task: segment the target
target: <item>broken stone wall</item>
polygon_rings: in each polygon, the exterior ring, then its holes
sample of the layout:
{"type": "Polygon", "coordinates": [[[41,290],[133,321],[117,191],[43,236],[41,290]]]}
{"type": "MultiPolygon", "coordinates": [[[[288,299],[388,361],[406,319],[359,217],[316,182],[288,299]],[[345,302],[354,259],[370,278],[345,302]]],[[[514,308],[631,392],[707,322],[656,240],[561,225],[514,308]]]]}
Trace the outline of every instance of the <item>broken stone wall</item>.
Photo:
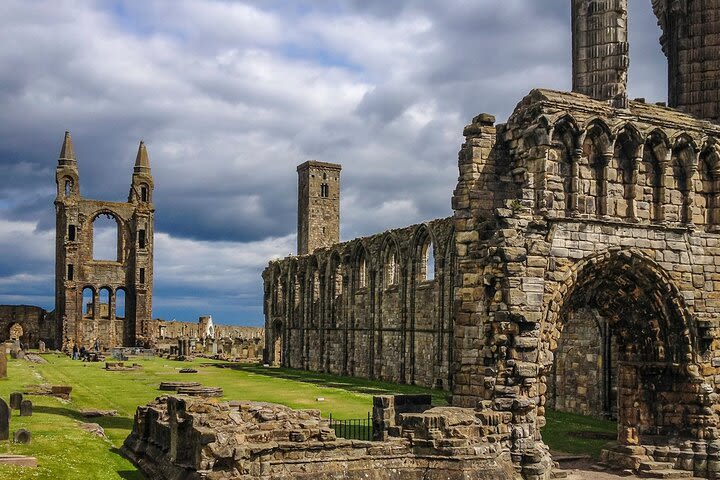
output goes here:
{"type": "Polygon", "coordinates": [[[0,305],[0,342],[10,340],[13,334],[18,331],[23,332],[19,339],[24,348],[38,348],[38,341],[43,340],[48,348],[57,348],[56,342],[57,324],[53,314],[40,307],[24,305],[0,305]]]}
{"type": "Polygon", "coordinates": [[[452,219],[440,219],[423,224],[395,230],[317,250],[313,254],[272,262],[263,274],[265,286],[266,342],[269,362],[289,367],[323,371],[449,389],[451,381],[450,371],[452,318],[452,287],[454,268],[452,219]]]}
{"type": "Polygon", "coordinates": [[[393,430],[398,435],[379,442],[360,441],[338,438],[318,410],[294,410],[279,405],[242,402],[219,403],[190,397],[174,396],[161,398],[137,409],[131,434],[125,440],[122,450],[148,478],[165,479],[287,479],[440,480],[479,478],[490,480],[508,480],[516,478],[508,452],[508,419],[498,418],[486,411],[425,405],[423,409],[401,414],[393,430]]]}

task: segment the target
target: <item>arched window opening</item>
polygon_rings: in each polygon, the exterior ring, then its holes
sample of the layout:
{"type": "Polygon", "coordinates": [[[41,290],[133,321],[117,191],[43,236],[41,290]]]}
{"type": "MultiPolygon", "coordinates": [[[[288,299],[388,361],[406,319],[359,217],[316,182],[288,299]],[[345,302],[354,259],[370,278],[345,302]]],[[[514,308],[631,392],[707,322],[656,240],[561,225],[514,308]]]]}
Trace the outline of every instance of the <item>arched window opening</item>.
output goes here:
{"type": "MultiPolygon", "coordinates": [[[[566,212],[572,212],[577,210],[577,163],[578,159],[572,158],[575,151],[577,133],[571,122],[563,120],[555,126],[552,141],[555,148],[557,167],[556,171],[560,181],[558,186],[562,188],[562,192],[555,192],[554,198],[564,198],[562,206],[566,212]]],[[[554,182],[548,186],[553,189],[554,182]]],[[[547,205],[552,208],[555,205],[547,205]]]]}
{"type": "Polygon", "coordinates": [[[142,202],[147,202],[148,200],[148,188],[146,185],[142,185],[140,188],[141,203],[142,202]]]}
{"type": "Polygon", "coordinates": [[[120,257],[118,245],[119,233],[119,227],[117,219],[112,215],[108,213],[101,213],[93,220],[93,259],[98,260],[105,260],[120,261],[120,257]]]}
{"type": "Polygon", "coordinates": [[[82,296],[83,316],[88,317],[93,317],[94,313],[94,292],[92,288],[88,287],[83,289],[82,296]]]}
{"type": "Polygon", "coordinates": [[[669,150],[666,137],[657,130],[650,135],[644,149],[643,163],[645,168],[645,177],[646,185],[649,189],[650,197],[646,199],[652,204],[652,210],[650,213],[650,220],[657,222],[662,222],[664,218],[665,186],[665,171],[669,150]]]}
{"type": "Polygon", "coordinates": [[[140,284],[144,284],[145,282],[145,268],[140,268],[139,273],[139,282],[140,284]]]}
{"type": "Polygon", "coordinates": [[[99,300],[98,304],[99,314],[98,316],[101,318],[110,318],[110,305],[111,293],[109,288],[105,287],[100,289],[99,294],[99,300]]]}
{"type": "Polygon", "coordinates": [[[68,228],[68,240],[71,241],[75,241],[76,239],[76,226],[74,225],[69,225],[68,228]]]}
{"type": "Polygon", "coordinates": [[[312,298],[313,302],[319,300],[320,296],[320,278],[319,273],[316,269],[312,275],[312,286],[311,284],[312,291],[312,298]]]}
{"type": "Polygon", "coordinates": [[[343,292],[343,278],[341,266],[337,264],[333,272],[333,298],[339,297],[343,292]]]}
{"type": "Polygon", "coordinates": [[[610,138],[605,128],[600,124],[595,123],[588,131],[586,139],[583,147],[583,156],[588,159],[589,164],[591,168],[590,191],[594,205],[594,211],[597,216],[607,216],[607,167],[613,155],[610,138]]]}
{"type": "Polygon", "coordinates": [[[701,160],[700,173],[701,193],[702,197],[699,202],[704,211],[702,216],[708,226],[717,226],[720,221],[719,216],[720,200],[719,196],[720,192],[720,155],[714,148],[703,153],[701,160]]]}
{"type": "Polygon", "coordinates": [[[73,187],[74,185],[72,180],[70,179],[65,179],[64,186],[64,193],[65,197],[69,197],[72,195],[73,187]]]}
{"type": "Polygon", "coordinates": [[[384,284],[386,288],[399,284],[399,262],[393,245],[388,253],[386,257],[384,268],[384,284]]]}
{"type": "Polygon", "coordinates": [[[358,278],[357,276],[358,284],[358,288],[365,288],[367,285],[367,263],[365,257],[365,255],[361,253],[358,263],[358,278]]]}
{"type": "Polygon", "coordinates": [[[67,280],[72,281],[74,278],[74,265],[72,264],[68,264],[67,267],[67,280]]]}
{"type": "Polygon", "coordinates": [[[329,186],[327,183],[323,183],[322,185],[321,183],[321,189],[320,196],[323,198],[328,198],[329,196],[329,186]]]}
{"type": "Polygon", "coordinates": [[[146,232],[143,228],[138,231],[138,244],[140,249],[142,249],[146,248],[146,232]]]}
{"type": "Polygon", "coordinates": [[[417,261],[416,266],[417,280],[421,282],[434,280],[435,276],[435,258],[433,245],[429,237],[427,237],[417,251],[417,261]]]}
{"type": "Polygon", "coordinates": [[[123,288],[119,288],[116,292],[115,307],[115,317],[118,319],[124,319],[126,310],[126,292],[123,288]]]}
{"type": "Polygon", "coordinates": [[[435,276],[435,262],[434,247],[431,241],[426,245],[425,259],[426,265],[426,269],[425,280],[434,280],[435,276]]]}
{"type": "Polygon", "coordinates": [[[679,205],[674,206],[679,210],[678,217],[679,222],[686,224],[692,222],[691,199],[693,169],[697,168],[695,161],[695,151],[687,139],[681,138],[678,142],[673,150],[673,174],[675,181],[675,187],[680,194],[679,205]]]}

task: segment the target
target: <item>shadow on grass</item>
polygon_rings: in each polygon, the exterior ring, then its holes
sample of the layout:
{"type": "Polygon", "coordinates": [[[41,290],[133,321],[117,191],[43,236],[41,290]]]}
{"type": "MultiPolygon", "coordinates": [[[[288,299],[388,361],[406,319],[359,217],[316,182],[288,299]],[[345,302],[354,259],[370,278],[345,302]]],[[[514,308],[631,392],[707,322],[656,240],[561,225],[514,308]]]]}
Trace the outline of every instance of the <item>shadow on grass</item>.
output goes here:
{"type": "MultiPolygon", "coordinates": [[[[138,470],[124,470],[122,471],[118,471],[118,476],[125,480],[146,480],[146,477],[138,470]]],[[[119,448],[114,447],[110,449],[111,453],[120,457],[127,459],[119,448]]]]}
{"type": "Polygon", "coordinates": [[[44,414],[65,416],[83,423],[96,423],[105,429],[107,428],[116,429],[123,429],[131,431],[133,423],[133,418],[129,417],[116,416],[90,417],[85,417],[78,411],[63,407],[45,406],[37,406],[32,409],[37,414],[44,414]]]}
{"type": "Polygon", "coordinates": [[[449,400],[449,392],[406,384],[402,384],[351,377],[340,376],[331,374],[283,368],[273,368],[263,367],[253,364],[240,364],[239,363],[205,363],[201,366],[231,369],[248,373],[312,384],[322,388],[332,388],[341,389],[349,392],[373,395],[408,394],[419,393],[432,395],[434,405],[446,405],[449,400]]]}

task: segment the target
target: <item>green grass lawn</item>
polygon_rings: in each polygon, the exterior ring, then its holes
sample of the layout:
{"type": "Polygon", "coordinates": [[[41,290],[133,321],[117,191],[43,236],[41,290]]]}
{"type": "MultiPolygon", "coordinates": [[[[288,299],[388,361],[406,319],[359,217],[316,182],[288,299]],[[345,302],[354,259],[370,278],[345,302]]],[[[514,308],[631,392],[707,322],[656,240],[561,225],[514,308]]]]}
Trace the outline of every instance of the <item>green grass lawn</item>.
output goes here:
{"type": "MultiPolygon", "coordinates": [[[[73,391],[69,403],[45,396],[29,396],[34,405],[33,417],[22,417],[14,410],[11,423],[11,432],[24,427],[32,432],[33,438],[31,445],[16,445],[9,442],[0,442],[0,452],[32,455],[38,458],[39,467],[35,469],[0,466],[0,478],[41,479],[89,478],[94,479],[143,479],[134,466],[121,456],[118,449],[131,429],[133,416],[137,406],[146,404],[165,392],[158,391],[159,382],[167,380],[198,381],[205,385],[223,387],[225,398],[278,403],[295,408],[313,408],[338,419],[365,418],[372,408],[372,395],[398,393],[430,393],[436,406],[447,404],[447,393],[418,387],[295,370],[233,364],[197,359],[192,364],[156,358],[148,360],[134,359],[144,368],[134,371],[105,371],[102,363],[84,363],[53,354],[44,356],[49,364],[35,364],[22,360],[9,360],[8,379],[0,379],[0,395],[7,401],[11,392],[24,390],[26,386],[43,383],[73,385],[73,391]],[[78,412],[86,408],[118,410],[118,417],[83,419],[78,412]],[[81,430],[77,425],[84,421],[98,423],[103,427],[108,438],[104,439],[81,430]],[[198,374],[180,374],[179,369],[190,366],[199,370],[198,374]]],[[[550,412],[543,434],[553,449],[574,454],[579,449],[586,453],[599,452],[595,440],[577,440],[568,438],[567,432],[585,430],[606,431],[612,424],[577,416],[568,417],[550,412]]]]}

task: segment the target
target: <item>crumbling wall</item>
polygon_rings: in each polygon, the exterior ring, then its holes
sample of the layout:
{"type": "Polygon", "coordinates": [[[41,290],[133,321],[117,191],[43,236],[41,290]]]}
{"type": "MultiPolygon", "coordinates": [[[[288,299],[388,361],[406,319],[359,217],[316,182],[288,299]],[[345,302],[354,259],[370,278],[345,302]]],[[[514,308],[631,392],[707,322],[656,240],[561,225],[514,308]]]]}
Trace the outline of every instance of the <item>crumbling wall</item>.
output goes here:
{"type": "Polygon", "coordinates": [[[516,478],[507,450],[508,426],[491,414],[450,407],[426,407],[424,411],[402,414],[394,428],[399,435],[380,442],[359,441],[338,438],[317,410],[296,411],[279,405],[242,402],[219,403],[191,397],[174,396],[160,398],[146,406],[137,407],[132,431],[123,444],[122,450],[148,478],[163,480],[182,478],[189,479],[293,479],[434,480],[459,480],[477,478],[492,480],[508,480],[516,478]]]}
{"type": "Polygon", "coordinates": [[[40,340],[44,341],[48,348],[57,348],[56,342],[57,324],[53,314],[40,307],[25,305],[0,305],[0,342],[6,341],[11,339],[11,328],[16,329],[18,325],[23,333],[19,339],[23,347],[37,348],[40,340]]]}
{"type": "Polygon", "coordinates": [[[452,378],[450,370],[452,318],[452,289],[454,262],[452,219],[439,219],[424,224],[398,229],[316,250],[314,254],[271,262],[263,274],[265,285],[266,347],[269,362],[295,368],[307,369],[449,389],[452,378]]]}

